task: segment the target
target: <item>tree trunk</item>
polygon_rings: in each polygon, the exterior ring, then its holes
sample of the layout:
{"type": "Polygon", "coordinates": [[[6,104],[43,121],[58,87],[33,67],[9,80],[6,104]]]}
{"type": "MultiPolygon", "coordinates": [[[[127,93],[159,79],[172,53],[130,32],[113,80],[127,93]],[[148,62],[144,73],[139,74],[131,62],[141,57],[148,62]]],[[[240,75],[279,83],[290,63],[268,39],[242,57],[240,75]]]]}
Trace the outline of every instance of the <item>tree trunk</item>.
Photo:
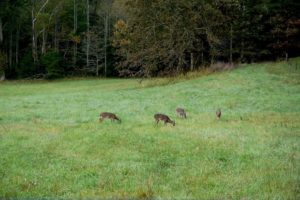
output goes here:
{"type": "MultiPolygon", "coordinates": [[[[242,27],[242,29],[240,33],[241,35],[241,42],[240,57],[240,62],[243,62],[244,58],[244,34],[245,36],[244,31],[244,27],[242,27]]],[[[245,17],[244,19],[245,11],[245,6],[242,2],[242,18],[244,21],[245,17]]]]}
{"type": "Polygon", "coordinates": [[[190,66],[191,64],[190,69],[192,72],[194,69],[194,53],[191,53],[190,57],[191,55],[191,60],[190,63],[191,61],[190,66]]]}
{"type": "Polygon", "coordinates": [[[55,26],[54,41],[54,48],[57,53],[59,48],[58,33],[57,35],[58,31],[58,25],[59,21],[58,23],[58,18],[56,15],[55,20],[55,26]]]}
{"type": "MultiPolygon", "coordinates": [[[[4,81],[5,79],[5,69],[3,68],[1,69],[0,67],[0,81],[4,81]]],[[[5,62],[6,62],[6,61],[5,60],[5,62]]]]}
{"type": "Polygon", "coordinates": [[[97,78],[99,75],[99,63],[98,65],[99,61],[99,57],[97,52],[96,59],[96,74],[97,78]]]}
{"type": "Polygon", "coordinates": [[[105,28],[104,43],[104,54],[105,66],[104,71],[105,69],[104,73],[105,77],[107,76],[107,45],[108,29],[108,12],[106,12],[105,21],[105,28]]]}
{"type": "MultiPolygon", "coordinates": [[[[3,42],[3,27],[2,27],[2,20],[0,16],[0,45],[3,42]]],[[[1,71],[2,71],[2,74],[0,74],[0,81],[4,81],[5,80],[5,70],[4,69],[3,70],[1,70],[1,68],[0,68],[0,73],[1,73],[1,71]]],[[[6,62],[6,61],[5,62],[6,62]]]]}
{"type": "Polygon", "coordinates": [[[13,51],[12,49],[13,47],[13,38],[12,29],[10,32],[9,48],[9,67],[12,67],[13,51]]]}
{"type": "Polygon", "coordinates": [[[202,45],[201,58],[201,65],[204,65],[204,45],[202,40],[201,45],[202,45]]]}
{"type": "Polygon", "coordinates": [[[240,61],[243,62],[244,58],[244,39],[242,39],[241,46],[241,52],[240,57],[240,61]]]}
{"type": "Polygon", "coordinates": [[[15,61],[17,66],[19,62],[19,45],[20,31],[20,23],[17,29],[16,35],[15,48],[16,46],[15,53],[15,58],[16,60],[15,61]]]}
{"type": "Polygon", "coordinates": [[[74,22],[74,35],[76,33],[77,29],[77,5],[76,0],[74,0],[74,5],[72,6],[74,6],[73,10],[74,14],[73,12],[74,16],[73,17],[74,19],[73,18],[74,22]]]}
{"type": "Polygon", "coordinates": [[[285,56],[285,61],[287,62],[289,57],[288,54],[288,44],[289,40],[288,36],[289,30],[289,23],[286,30],[286,43],[287,41],[285,56]]]}
{"type": "Polygon", "coordinates": [[[179,73],[181,68],[182,68],[183,63],[183,59],[182,55],[180,55],[178,61],[177,69],[177,73],[179,73]]]}
{"type": "Polygon", "coordinates": [[[42,33],[42,47],[41,52],[43,56],[46,52],[46,33],[45,28],[44,26],[42,33]]]}
{"type": "Polygon", "coordinates": [[[88,69],[89,67],[89,54],[90,40],[89,25],[89,0],[87,0],[86,4],[87,2],[87,42],[86,57],[86,65],[88,69]]]}
{"type": "Polygon", "coordinates": [[[212,46],[210,46],[210,50],[211,60],[211,64],[212,66],[215,62],[215,48],[212,46]]]}
{"type": "Polygon", "coordinates": [[[37,61],[37,44],[36,39],[35,24],[36,19],[34,13],[35,12],[34,5],[32,5],[32,11],[31,9],[32,15],[32,54],[34,61],[35,64],[37,61]]]}
{"type": "MultiPolygon", "coordinates": [[[[74,31],[74,36],[76,36],[77,30],[77,9],[76,0],[74,0],[74,28],[73,33],[74,31]]],[[[74,68],[76,67],[77,59],[77,43],[78,42],[74,41],[73,54],[73,64],[74,68]]]]}
{"type": "Polygon", "coordinates": [[[230,57],[229,61],[230,59],[230,64],[232,64],[233,60],[233,54],[232,56],[233,52],[232,53],[233,45],[233,32],[232,23],[230,26],[230,57]]]}
{"type": "Polygon", "coordinates": [[[3,34],[2,21],[1,16],[0,18],[0,45],[3,41],[3,34]]]}

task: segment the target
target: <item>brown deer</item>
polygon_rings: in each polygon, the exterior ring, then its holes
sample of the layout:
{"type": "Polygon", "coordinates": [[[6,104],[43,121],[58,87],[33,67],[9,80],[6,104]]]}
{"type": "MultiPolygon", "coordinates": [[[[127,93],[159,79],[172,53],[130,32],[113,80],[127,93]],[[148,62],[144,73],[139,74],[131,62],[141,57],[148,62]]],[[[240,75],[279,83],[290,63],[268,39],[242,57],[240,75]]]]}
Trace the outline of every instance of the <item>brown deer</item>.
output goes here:
{"type": "Polygon", "coordinates": [[[216,111],[216,115],[219,120],[221,116],[221,109],[219,109],[216,111]]]}
{"type": "Polygon", "coordinates": [[[115,114],[108,112],[104,112],[100,113],[100,116],[99,121],[101,122],[106,119],[110,119],[112,122],[117,121],[120,123],[121,123],[121,121],[115,114]]]}
{"type": "Polygon", "coordinates": [[[175,121],[173,121],[166,115],[157,113],[157,114],[154,115],[154,118],[158,126],[159,121],[163,121],[165,125],[168,123],[173,124],[171,125],[175,126],[175,121]]]}
{"type": "Polygon", "coordinates": [[[176,108],[176,112],[180,117],[185,118],[186,118],[186,113],[184,109],[182,108],[176,108]]]}

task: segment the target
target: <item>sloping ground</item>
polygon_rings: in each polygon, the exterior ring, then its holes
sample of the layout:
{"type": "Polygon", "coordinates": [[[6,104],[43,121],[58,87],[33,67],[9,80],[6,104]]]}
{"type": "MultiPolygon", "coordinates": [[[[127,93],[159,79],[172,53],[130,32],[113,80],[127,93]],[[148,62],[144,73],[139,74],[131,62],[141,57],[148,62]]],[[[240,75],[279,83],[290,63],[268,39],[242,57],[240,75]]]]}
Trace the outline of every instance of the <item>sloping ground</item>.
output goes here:
{"type": "Polygon", "coordinates": [[[270,63],[246,65],[232,71],[219,73],[170,85],[159,86],[163,79],[155,79],[139,84],[137,80],[122,80],[118,79],[100,80],[95,79],[81,80],[68,80],[53,82],[7,82],[0,85],[0,197],[34,197],[93,198],[97,197],[138,198],[152,197],[156,198],[205,199],[299,199],[300,163],[300,59],[294,59],[290,64],[282,63],[270,63]],[[166,113],[176,121],[176,126],[155,126],[153,116],[157,112],[166,113]],[[121,124],[106,122],[98,124],[98,116],[101,111],[115,112],[122,120],[121,124]],[[174,114],[177,105],[187,109],[188,119],[180,119],[174,114]],[[222,119],[217,121],[214,113],[217,108],[222,108],[222,119]],[[153,88],[146,85],[158,85],[153,88]]]}

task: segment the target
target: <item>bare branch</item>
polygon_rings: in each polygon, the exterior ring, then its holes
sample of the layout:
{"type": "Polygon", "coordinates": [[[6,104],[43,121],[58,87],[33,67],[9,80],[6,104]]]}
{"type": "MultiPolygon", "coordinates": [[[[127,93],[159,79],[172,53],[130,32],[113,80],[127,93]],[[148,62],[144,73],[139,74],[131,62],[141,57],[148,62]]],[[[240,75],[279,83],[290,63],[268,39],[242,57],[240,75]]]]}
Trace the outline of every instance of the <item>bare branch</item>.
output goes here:
{"type": "Polygon", "coordinates": [[[35,17],[35,18],[38,17],[38,16],[47,4],[48,4],[49,0],[46,0],[42,6],[37,13],[35,17]]]}

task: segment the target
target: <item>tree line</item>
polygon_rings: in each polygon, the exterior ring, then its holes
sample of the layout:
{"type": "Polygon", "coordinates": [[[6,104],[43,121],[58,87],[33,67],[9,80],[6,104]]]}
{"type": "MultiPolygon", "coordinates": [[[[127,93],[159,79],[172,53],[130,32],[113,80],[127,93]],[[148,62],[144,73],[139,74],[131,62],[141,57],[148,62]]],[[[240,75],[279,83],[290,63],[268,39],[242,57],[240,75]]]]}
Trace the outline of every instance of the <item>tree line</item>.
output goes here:
{"type": "Polygon", "coordinates": [[[219,61],[231,63],[255,62],[265,60],[286,59],[300,55],[299,29],[300,25],[300,3],[296,0],[7,0],[0,0],[0,73],[1,79],[8,78],[56,78],[64,76],[139,76],[139,77],[164,75],[193,70],[203,67],[207,67],[219,61]]]}

